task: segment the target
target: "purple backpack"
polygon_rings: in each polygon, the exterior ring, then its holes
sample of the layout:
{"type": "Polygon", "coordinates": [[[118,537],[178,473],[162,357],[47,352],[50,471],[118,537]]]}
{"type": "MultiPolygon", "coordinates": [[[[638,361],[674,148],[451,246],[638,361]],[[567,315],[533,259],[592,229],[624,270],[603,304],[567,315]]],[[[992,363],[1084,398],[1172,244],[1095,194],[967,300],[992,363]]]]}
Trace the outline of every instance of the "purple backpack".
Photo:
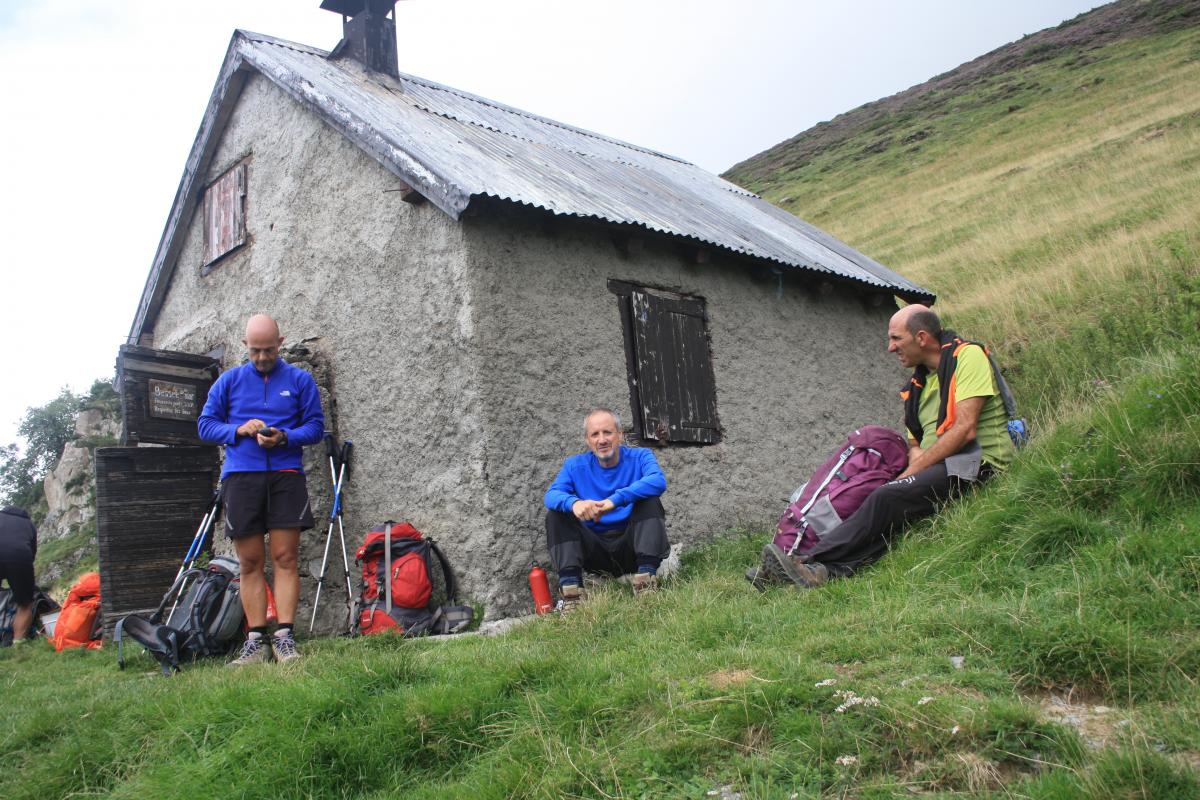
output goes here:
{"type": "Polygon", "coordinates": [[[843,445],[791,496],[788,506],[778,524],[773,543],[789,554],[801,554],[813,550],[824,535],[856,511],[872,491],[898,476],[907,466],[908,452],[905,440],[900,434],[886,427],[871,425],[855,430],[843,445]]]}

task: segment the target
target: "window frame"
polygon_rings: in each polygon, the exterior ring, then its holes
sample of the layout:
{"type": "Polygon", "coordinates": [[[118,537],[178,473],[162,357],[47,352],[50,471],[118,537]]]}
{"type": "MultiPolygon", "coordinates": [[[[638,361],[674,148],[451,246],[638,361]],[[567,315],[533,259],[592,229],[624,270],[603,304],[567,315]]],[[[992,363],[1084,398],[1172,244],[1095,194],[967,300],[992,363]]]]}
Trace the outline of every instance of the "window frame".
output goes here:
{"type": "MultiPolygon", "coordinates": [[[[617,279],[609,279],[608,288],[616,296],[621,320],[631,407],[633,435],[640,440],[662,446],[697,446],[717,444],[724,438],[717,408],[717,394],[705,298],[617,279]],[[699,331],[682,319],[672,326],[674,333],[691,337],[691,361],[681,360],[678,339],[674,338],[669,362],[661,358],[655,363],[638,356],[651,332],[648,322],[635,320],[635,295],[643,295],[642,308],[655,308],[661,312],[698,320],[699,331]],[[684,419],[680,408],[693,405],[709,412],[706,419],[684,419]],[[657,366],[658,390],[646,370],[647,366],[657,366]],[[704,355],[698,360],[694,357],[697,349],[704,355]],[[662,394],[645,398],[646,392],[662,394]],[[682,377],[682,384],[673,379],[682,377]],[[659,419],[653,415],[661,411],[659,419]]],[[[662,319],[657,319],[652,330],[662,335],[662,319]]]]}
{"type": "Polygon", "coordinates": [[[248,161],[243,159],[229,168],[205,187],[201,200],[202,254],[201,263],[202,275],[210,272],[220,261],[244,247],[249,241],[246,210],[248,189],[248,161]],[[223,198],[228,198],[226,206],[221,203],[223,198]],[[215,218],[222,213],[222,219],[215,218]]]}

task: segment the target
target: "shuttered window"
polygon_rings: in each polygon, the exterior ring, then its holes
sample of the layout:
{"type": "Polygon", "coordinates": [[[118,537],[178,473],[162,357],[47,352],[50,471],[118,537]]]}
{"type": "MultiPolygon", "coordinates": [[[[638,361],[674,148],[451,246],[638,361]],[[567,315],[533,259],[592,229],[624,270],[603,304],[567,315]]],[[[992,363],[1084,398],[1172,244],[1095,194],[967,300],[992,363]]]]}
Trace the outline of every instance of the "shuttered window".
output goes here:
{"type": "Polygon", "coordinates": [[[635,431],[638,438],[666,443],[712,444],[721,440],[716,408],[716,391],[702,299],[644,288],[611,280],[608,286],[618,297],[623,325],[635,431]]]}
{"type": "Polygon", "coordinates": [[[247,168],[245,163],[240,163],[225,173],[208,187],[204,194],[203,213],[204,240],[203,245],[203,266],[207,267],[225,255],[246,243],[245,204],[247,168]]]}

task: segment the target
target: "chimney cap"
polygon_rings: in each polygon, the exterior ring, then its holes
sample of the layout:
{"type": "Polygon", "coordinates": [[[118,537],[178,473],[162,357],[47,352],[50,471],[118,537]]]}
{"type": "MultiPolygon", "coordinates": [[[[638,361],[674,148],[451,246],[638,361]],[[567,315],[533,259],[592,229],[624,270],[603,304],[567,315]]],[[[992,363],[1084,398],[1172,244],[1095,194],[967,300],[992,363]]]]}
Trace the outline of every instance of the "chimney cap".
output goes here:
{"type": "Polygon", "coordinates": [[[361,13],[366,9],[378,14],[385,14],[393,9],[397,0],[323,0],[319,8],[351,17],[361,13]]]}

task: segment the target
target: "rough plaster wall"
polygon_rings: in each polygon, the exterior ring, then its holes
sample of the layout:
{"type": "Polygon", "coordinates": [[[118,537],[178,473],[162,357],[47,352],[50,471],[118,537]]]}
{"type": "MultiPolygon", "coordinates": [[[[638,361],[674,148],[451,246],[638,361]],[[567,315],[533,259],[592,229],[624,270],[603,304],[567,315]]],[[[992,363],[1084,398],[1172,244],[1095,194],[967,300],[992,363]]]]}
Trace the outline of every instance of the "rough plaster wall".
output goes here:
{"type": "MultiPolygon", "coordinates": [[[[326,406],[327,424],[356,444],[346,491],[345,526],[352,571],[354,550],[369,527],[386,519],[407,520],[442,542],[452,562],[470,569],[467,553],[490,536],[478,516],[478,500],[485,495],[478,382],[475,372],[473,304],[466,272],[461,226],[430,205],[414,206],[401,202],[397,179],[263,78],[249,79],[207,175],[209,182],[242,158],[249,158],[246,222],[252,243],[221,260],[208,275],[201,276],[201,214],[190,220],[180,260],[155,326],[154,347],[202,353],[224,344],[226,369],[243,360],[242,332],[248,316],[261,310],[275,315],[288,342],[306,342],[328,365],[333,403],[326,406]]],[[[300,564],[303,576],[319,567],[330,501],[328,470],[320,447],[310,449],[307,470],[318,528],[306,535],[300,564]]],[[[320,603],[324,610],[344,601],[339,549],[335,537],[333,567],[320,603]]],[[[299,620],[306,625],[316,582],[304,576],[299,620]]]]}
{"type": "Polygon", "coordinates": [[[488,442],[485,470],[494,498],[494,573],[506,585],[492,600],[514,613],[530,605],[520,580],[532,555],[546,563],[541,496],[566,456],[583,450],[582,414],[594,404],[617,408],[629,428],[630,402],[621,325],[616,297],[606,289],[610,277],[701,296],[705,299],[723,438],[718,445],[675,447],[655,450],[670,484],[664,498],[672,541],[693,545],[737,525],[773,526],[790,493],[851,429],[870,422],[899,427],[898,390],[904,375],[885,349],[887,320],[894,307],[867,308],[856,291],[840,288],[821,293],[818,282],[785,275],[781,297],[777,275],[717,256],[707,265],[688,264],[683,251],[672,243],[649,240],[639,254],[622,257],[604,230],[565,220],[547,237],[544,223],[517,211],[467,219],[483,365],[488,442]]]}

